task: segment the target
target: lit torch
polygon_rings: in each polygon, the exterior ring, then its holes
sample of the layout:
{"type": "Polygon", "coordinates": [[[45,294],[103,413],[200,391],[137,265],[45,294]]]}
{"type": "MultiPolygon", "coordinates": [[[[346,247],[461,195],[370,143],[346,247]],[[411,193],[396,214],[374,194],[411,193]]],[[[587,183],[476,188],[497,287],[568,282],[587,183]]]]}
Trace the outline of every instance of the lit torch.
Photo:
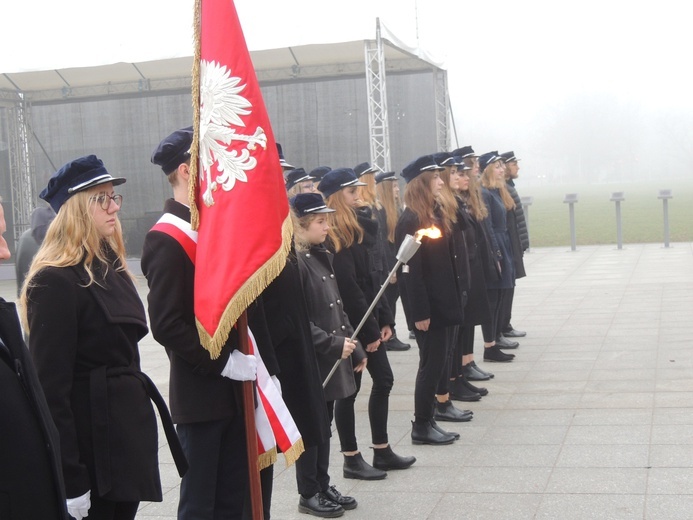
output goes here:
{"type": "MultiPolygon", "coordinates": [[[[383,283],[379,291],[358,325],[351,336],[350,341],[355,341],[358,334],[385,291],[390,282],[390,280],[395,274],[399,267],[404,264],[403,272],[408,272],[406,265],[418,250],[421,245],[421,240],[424,236],[432,239],[436,239],[442,236],[441,230],[433,226],[428,228],[417,230],[414,236],[407,234],[404,239],[396,255],[397,262],[383,283]]],[[[335,363],[323,383],[323,388],[325,388],[337,369],[342,360],[340,357],[335,363]]]]}

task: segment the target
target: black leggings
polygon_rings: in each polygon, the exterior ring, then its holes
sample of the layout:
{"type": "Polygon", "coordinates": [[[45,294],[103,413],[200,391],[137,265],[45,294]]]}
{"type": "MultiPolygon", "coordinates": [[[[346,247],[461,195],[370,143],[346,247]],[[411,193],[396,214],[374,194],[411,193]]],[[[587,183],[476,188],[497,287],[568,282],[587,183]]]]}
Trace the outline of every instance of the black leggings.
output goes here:
{"type": "Polygon", "coordinates": [[[504,298],[507,290],[499,289],[489,289],[487,292],[492,319],[491,324],[484,328],[484,324],[482,324],[482,330],[485,342],[491,342],[495,341],[499,334],[501,325],[500,321],[504,298]]]}
{"type": "Polygon", "coordinates": [[[451,328],[437,328],[426,331],[414,330],[419,348],[419,366],[417,374],[414,393],[415,405],[415,423],[423,424],[429,422],[433,417],[434,396],[445,366],[450,343],[451,328]]]}
{"type": "MultiPolygon", "coordinates": [[[[373,383],[368,406],[368,410],[373,444],[388,444],[387,424],[389,405],[389,397],[394,381],[394,376],[387,355],[387,350],[383,344],[375,352],[367,353],[368,358],[367,369],[371,376],[373,383]]],[[[353,395],[335,402],[335,421],[341,444],[341,451],[358,451],[358,445],[355,430],[355,419],[354,404],[360,389],[363,373],[354,373],[357,390],[353,395]]]]}

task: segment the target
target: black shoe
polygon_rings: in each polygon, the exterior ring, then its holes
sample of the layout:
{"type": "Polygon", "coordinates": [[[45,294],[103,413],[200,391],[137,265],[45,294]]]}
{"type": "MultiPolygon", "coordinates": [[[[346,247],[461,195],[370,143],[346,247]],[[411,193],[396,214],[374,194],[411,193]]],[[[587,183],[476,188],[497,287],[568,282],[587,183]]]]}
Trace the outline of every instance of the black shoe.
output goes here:
{"type": "Polygon", "coordinates": [[[496,375],[483,369],[476,364],[473,360],[470,364],[474,369],[484,375],[485,375],[489,376],[492,380],[495,376],[496,375]]]}
{"type": "Polygon", "coordinates": [[[355,498],[348,496],[344,496],[338,491],[334,485],[332,485],[322,492],[323,496],[329,500],[341,506],[345,510],[352,510],[356,508],[358,504],[355,498]]]}
{"type": "Polygon", "coordinates": [[[505,331],[502,332],[502,335],[507,338],[514,338],[525,337],[527,333],[525,331],[521,331],[514,329],[511,324],[509,329],[505,331]]]}
{"type": "Polygon", "coordinates": [[[468,381],[462,376],[457,378],[454,384],[455,388],[463,386],[471,392],[475,392],[481,395],[482,397],[488,395],[488,390],[483,387],[477,387],[468,381]]]}
{"type": "Polygon", "coordinates": [[[371,466],[363,459],[361,453],[357,453],[356,455],[350,456],[345,455],[344,458],[343,474],[344,478],[366,480],[380,480],[386,478],[387,473],[371,466]]]}
{"type": "Polygon", "coordinates": [[[470,390],[466,385],[462,384],[463,378],[459,377],[455,381],[451,386],[450,391],[450,399],[455,401],[474,402],[478,401],[482,398],[481,393],[470,390]]]}
{"type": "Polygon", "coordinates": [[[509,340],[501,335],[495,342],[495,346],[502,349],[515,349],[519,347],[519,343],[516,341],[509,340]]]}
{"type": "Polygon", "coordinates": [[[416,337],[414,331],[412,330],[413,331],[409,331],[409,339],[414,339],[415,341],[416,337]]]}
{"type": "Polygon", "coordinates": [[[394,453],[390,445],[385,448],[373,448],[374,452],[373,459],[373,466],[378,469],[386,471],[389,470],[394,470],[407,469],[416,462],[416,458],[413,456],[400,456],[394,453]]]}
{"type": "Polygon", "coordinates": [[[411,436],[413,444],[442,445],[452,444],[455,440],[454,435],[446,432],[442,432],[434,428],[430,422],[426,423],[420,423],[412,422],[412,429],[411,436]]]}
{"type": "Polygon", "coordinates": [[[468,422],[473,418],[473,414],[466,413],[454,407],[452,401],[448,400],[447,402],[443,403],[436,402],[435,407],[434,418],[436,421],[457,422],[468,422]]]}
{"type": "Polygon", "coordinates": [[[507,354],[503,352],[496,346],[490,347],[485,347],[484,352],[484,361],[497,362],[508,362],[512,361],[516,357],[512,354],[507,354]]]}
{"type": "Polygon", "coordinates": [[[395,336],[391,337],[393,338],[383,343],[388,351],[405,351],[410,349],[411,345],[403,342],[395,336]]]}
{"type": "Polygon", "coordinates": [[[486,381],[491,379],[490,374],[485,374],[478,370],[472,363],[463,366],[462,375],[469,381],[486,381]]]}
{"type": "Polygon", "coordinates": [[[330,500],[322,493],[316,493],[313,497],[307,498],[300,496],[298,508],[299,512],[325,518],[332,518],[344,516],[344,508],[340,505],[330,500]]]}
{"type": "Polygon", "coordinates": [[[460,434],[456,432],[453,432],[447,431],[442,428],[437,424],[435,420],[431,420],[431,427],[442,434],[449,435],[453,435],[455,441],[460,439],[460,434]]]}

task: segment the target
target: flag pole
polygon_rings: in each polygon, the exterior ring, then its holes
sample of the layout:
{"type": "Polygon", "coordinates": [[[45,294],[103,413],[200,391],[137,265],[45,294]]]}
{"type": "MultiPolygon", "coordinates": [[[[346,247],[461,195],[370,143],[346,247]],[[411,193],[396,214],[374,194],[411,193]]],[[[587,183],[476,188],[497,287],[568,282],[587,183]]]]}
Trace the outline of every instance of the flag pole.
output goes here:
{"type": "MultiPolygon", "coordinates": [[[[252,520],[260,520],[264,519],[263,512],[262,493],[258,463],[258,454],[257,435],[255,421],[255,381],[242,381],[242,387],[243,407],[248,463],[249,486],[252,516],[252,520]]],[[[239,350],[244,354],[249,354],[248,327],[247,309],[240,316],[238,320],[239,350]]]]}

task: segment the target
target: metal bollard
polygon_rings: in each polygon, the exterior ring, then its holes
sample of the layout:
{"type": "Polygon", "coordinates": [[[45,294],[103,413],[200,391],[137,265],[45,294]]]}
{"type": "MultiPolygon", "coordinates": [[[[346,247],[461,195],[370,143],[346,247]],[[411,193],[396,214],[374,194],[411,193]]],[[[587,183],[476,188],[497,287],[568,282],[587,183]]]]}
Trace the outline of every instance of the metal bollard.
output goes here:
{"type": "Polygon", "coordinates": [[[528,240],[530,245],[527,249],[528,254],[531,248],[531,238],[529,220],[529,207],[533,202],[533,197],[528,196],[526,197],[521,197],[521,202],[523,211],[525,218],[528,236],[528,240]]]}
{"type": "Polygon", "coordinates": [[[670,245],[670,231],[669,227],[668,204],[668,199],[673,198],[672,192],[673,191],[669,189],[659,190],[658,198],[662,200],[663,202],[664,228],[664,247],[669,249],[670,245]]]}
{"type": "Polygon", "coordinates": [[[610,199],[611,201],[615,202],[616,206],[616,214],[617,236],[617,247],[620,251],[622,248],[622,227],[621,210],[620,203],[625,200],[624,192],[613,192],[610,199]]]}
{"type": "Polygon", "coordinates": [[[566,194],[563,202],[569,204],[570,229],[571,235],[571,250],[576,252],[576,238],[575,223],[574,208],[574,204],[578,202],[578,197],[577,193],[569,193],[571,194],[566,194]]]}

